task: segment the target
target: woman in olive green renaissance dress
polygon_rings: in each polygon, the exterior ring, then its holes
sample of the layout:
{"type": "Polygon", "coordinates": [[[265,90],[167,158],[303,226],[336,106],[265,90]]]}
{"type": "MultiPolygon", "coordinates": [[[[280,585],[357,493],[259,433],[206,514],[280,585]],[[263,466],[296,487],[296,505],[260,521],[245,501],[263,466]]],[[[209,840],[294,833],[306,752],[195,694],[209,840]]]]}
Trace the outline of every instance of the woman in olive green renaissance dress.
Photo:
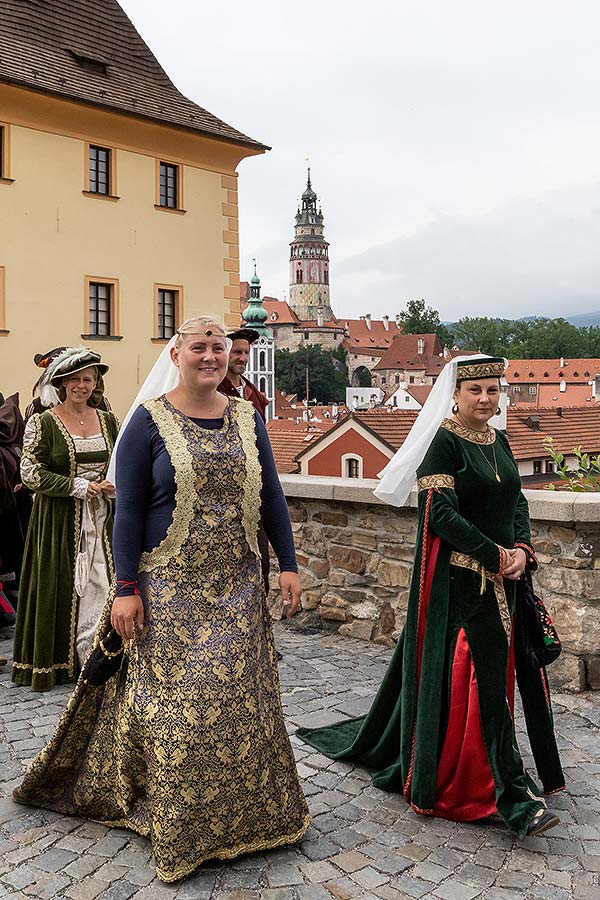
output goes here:
{"type": "MultiPolygon", "coordinates": [[[[385,470],[376,494],[387,501],[402,506],[417,476],[419,503],[418,538],[406,625],[369,715],[322,729],[301,729],[298,735],[330,757],[359,761],[374,771],[375,786],[402,793],[416,812],[464,822],[498,813],[519,838],[546,830],[559,822],[547,809],[540,791],[524,769],[516,743],[512,713],[515,664],[513,632],[517,580],[529,569],[537,567],[531,540],[527,501],[522,494],[519,472],[505,435],[487,424],[497,410],[505,361],[484,356],[455,359],[440,377],[403,448],[385,470]],[[452,416],[444,418],[452,395],[452,416]]],[[[564,788],[559,763],[555,780],[547,790],[564,788]]]]}
{"type": "Polygon", "coordinates": [[[113,577],[111,547],[113,485],[106,480],[109,459],[119,426],[113,414],[99,410],[93,396],[108,367],[97,353],[81,347],[66,349],[52,360],[44,377],[44,385],[58,389],[59,404],[31,417],[26,424],[21,465],[22,482],[35,496],[26,542],[17,614],[11,681],[38,691],[50,690],[56,684],[75,681],[91,644],[113,577]]]}

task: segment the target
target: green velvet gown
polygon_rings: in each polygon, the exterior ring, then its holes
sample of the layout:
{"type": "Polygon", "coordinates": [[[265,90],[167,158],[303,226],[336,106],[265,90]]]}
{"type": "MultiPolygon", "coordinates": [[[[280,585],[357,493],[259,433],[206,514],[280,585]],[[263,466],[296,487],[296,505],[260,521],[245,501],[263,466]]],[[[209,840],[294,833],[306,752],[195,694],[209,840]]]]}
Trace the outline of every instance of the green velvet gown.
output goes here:
{"type": "MultiPolygon", "coordinates": [[[[77,636],[79,601],[74,582],[75,565],[79,544],[83,501],[71,495],[80,464],[103,464],[105,478],[109,459],[119,427],[113,413],[97,411],[105,448],[96,452],[77,453],[73,439],[64,425],[51,411],[30,417],[26,430],[21,468],[23,482],[35,495],[25,548],[14,644],[12,681],[42,691],[50,689],[56,684],[76,681],[79,671],[77,636]]],[[[110,503],[101,538],[110,583],[114,578],[111,549],[112,507],[110,503]]],[[[105,597],[101,599],[98,611],[99,617],[105,597]]]]}
{"type": "Polygon", "coordinates": [[[474,820],[498,812],[512,831],[522,839],[535,813],[546,806],[540,792],[523,767],[516,742],[512,714],[514,667],[512,632],[516,582],[496,577],[501,565],[500,548],[522,547],[534,568],[527,503],[521,491],[520,475],[505,435],[490,427],[485,433],[469,430],[446,418],[436,435],[418,472],[419,514],[417,545],[406,624],[369,715],[320,729],[301,729],[297,734],[329,757],[360,762],[373,771],[375,786],[403,794],[416,812],[461,821],[474,820]]]}

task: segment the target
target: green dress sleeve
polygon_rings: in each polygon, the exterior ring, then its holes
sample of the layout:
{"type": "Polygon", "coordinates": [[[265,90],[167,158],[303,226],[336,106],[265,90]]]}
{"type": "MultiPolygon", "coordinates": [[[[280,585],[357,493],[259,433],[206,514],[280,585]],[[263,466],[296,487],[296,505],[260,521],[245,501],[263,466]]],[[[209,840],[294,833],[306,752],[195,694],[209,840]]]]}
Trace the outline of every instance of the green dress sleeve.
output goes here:
{"type": "Polygon", "coordinates": [[[419,507],[421,515],[425,515],[425,506],[429,503],[428,520],[430,529],[455,550],[472,557],[492,574],[500,572],[501,555],[498,545],[482,533],[479,529],[460,514],[457,494],[455,490],[455,477],[458,467],[458,459],[453,436],[445,429],[439,429],[418,471],[419,507]]]}
{"type": "Polygon", "coordinates": [[[53,430],[50,421],[42,415],[35,414],[30,417],[25,427],[21,465],[21,476],[23,484],[32,491],[51,497],[69,497],[73,487],[73,481],[72,477],[52,472],[49,467],[51,447],[51,443],[56,434],[53,430]]]}
{"type": "MultiPolygon", "coordinates": [[[[525,551],[527,558],[527,565],[530,570],[537,570],[538,564],[531,538],[531,529],[528,503],[522,491],[521,491],[518,498],[514,518],[514,548],[519,547],[525,551]]],[[[518,472],[518,465],[511,450],[509,442],[506,436],[500,432],[498,433],[518,472]]]]}

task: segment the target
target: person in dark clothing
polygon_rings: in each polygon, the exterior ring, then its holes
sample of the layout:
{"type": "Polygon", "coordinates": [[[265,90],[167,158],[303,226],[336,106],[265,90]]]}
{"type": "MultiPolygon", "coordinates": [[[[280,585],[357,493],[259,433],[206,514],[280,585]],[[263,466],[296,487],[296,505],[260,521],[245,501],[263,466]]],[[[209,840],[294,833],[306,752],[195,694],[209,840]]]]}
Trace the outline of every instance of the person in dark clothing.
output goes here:
{"type": "Polygon", "coordinates": [[[260,391],[244,375],[248,363],[250,347],[260,336],[254,329],[242,328],[227,334],[228,338],[232,340],[232,346],[229,357],[227,374],[219,386],[218,391],[227,396],[240,397],[251,402],[264,421],[266,420],[265,412],[269,402],[266,396],[260,391]]]}
{"type": "MultiPolygon", "coordinates": [[[[244,375],[249,359],[250,346],[258,339],[259,335],[256,330],[248,328],[242,328],[227,334],[228,338],[232,341],[232,345],[229,356],[227,373],[218,388],[219,392],[229,397],[240,397],[251,402],[254,407],[264,422],[266,419],[265,412],[269,402],[266,396],[247,379],[244,375]]],[[[261,521],[259,525],[258,540],[261,557],[262,574],[267,594],[270,588],[270,555],[269,544],[265,530],[261,521]]]]}

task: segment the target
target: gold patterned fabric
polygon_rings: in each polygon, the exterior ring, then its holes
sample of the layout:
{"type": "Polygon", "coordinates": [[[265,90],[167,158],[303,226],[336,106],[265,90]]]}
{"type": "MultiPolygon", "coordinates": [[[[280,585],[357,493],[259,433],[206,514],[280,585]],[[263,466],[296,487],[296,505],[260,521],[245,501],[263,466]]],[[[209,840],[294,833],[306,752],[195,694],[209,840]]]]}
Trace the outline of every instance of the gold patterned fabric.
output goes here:
{"type": "Polygon", "coordinates": [[[492,359],[482,363],[476,363],[470,364],[466,363],[458,364],[457,369],[457,382],[464,380],[473,380],[482,378],[501,377],[505,374],[505,365],[504,360],[498,359],[492,359]]]}
{"type": "Polygon", "coordinates": [[[486,445],[493,444],[496,440],[496,431],[493,427],[488,425],[485,431],[479,431],[465,427],[452,419],[446,418],[441,422],[441,427],[472,443],[486,445]]]}
{"type": "Polygon", "coordinates": [[[144,629],[128,648],[121,672],[99,689],[80,681],[53,738],[33,763],[14,799],[126,828],[151,838],[158,876],[166,882],[183,878],[209,858],[232,858],[240,854],[292,843],[304,835],[310,820],[283,719],[273,639],[255,542],[261,483],[252,406],[245,401],[230,400],[221,430],[203,430],[162,398],[145,404],[164,440],[176,474],[176,508],[165,540],[141,560],[138,582],[145,609],[144,629]]]}
{"type": "Polygon", "coordinates": [[[481,594],[484,594],[488,581],[492,584],[502,623],[507,639],[509,646],[511,639],[512,619],[507,601],[506,592],[503,579],[499,579],[492,573],[487,570],[476,560],[467,554],[456,551],[452,551],[449,564],[476,572],[481,576],[481,594]]]}
{"type": "Polygon", "coordinates": [[[454,489],[455,485],[454,477],[446,474],[435,474],[421,477],[417,481],[418,492],[425,490],[444,488],[454,489]]]}

